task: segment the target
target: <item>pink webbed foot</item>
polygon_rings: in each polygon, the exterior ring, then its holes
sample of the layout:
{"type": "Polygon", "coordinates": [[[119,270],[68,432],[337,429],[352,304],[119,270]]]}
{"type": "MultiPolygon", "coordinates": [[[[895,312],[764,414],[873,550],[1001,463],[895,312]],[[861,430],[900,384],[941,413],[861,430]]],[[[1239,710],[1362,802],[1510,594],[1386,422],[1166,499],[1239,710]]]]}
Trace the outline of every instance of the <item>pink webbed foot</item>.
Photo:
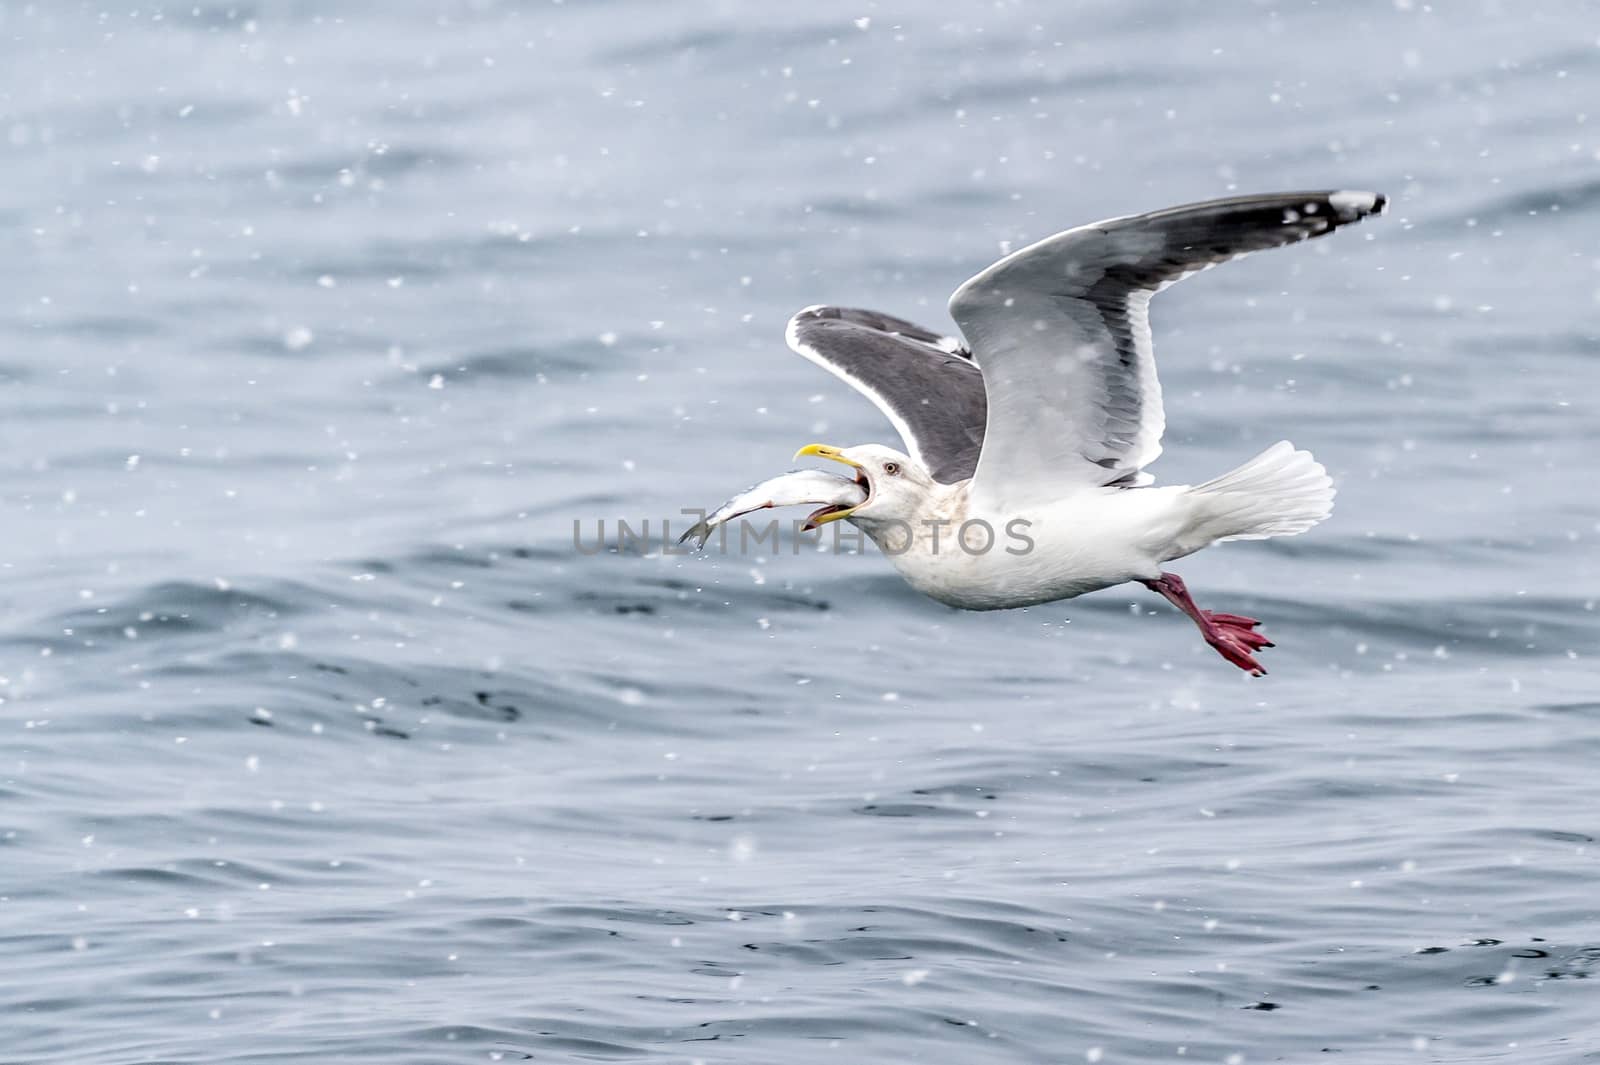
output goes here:
{"type": "Polygon", "coordinates": [[[1263,634],[1254,630],[1261,622],[1246,616],[1200,609],[1194,602],[1181,578],[1175,574],[1163,573],[1159,579],[1140,582],[1165,598],[1192,619],[1209,645],[1230,663],[1254,676],[1264,676],[1267,671],[1254,656],[1254,652],[1275,645],[1263,634]]]}
{"type": "Polygon", "coordinates": [[[1253,652],[1275,645],[1265,635],[1254,630],[1261,622],[1251,618],[1231,614],[1202,610],[1201,614],[1205,623],[1198,622],[1208,644],[1218,651],[1227,661],[1255,676],[1262,676],[1267,672],[1255,658],[1253,652]]]}

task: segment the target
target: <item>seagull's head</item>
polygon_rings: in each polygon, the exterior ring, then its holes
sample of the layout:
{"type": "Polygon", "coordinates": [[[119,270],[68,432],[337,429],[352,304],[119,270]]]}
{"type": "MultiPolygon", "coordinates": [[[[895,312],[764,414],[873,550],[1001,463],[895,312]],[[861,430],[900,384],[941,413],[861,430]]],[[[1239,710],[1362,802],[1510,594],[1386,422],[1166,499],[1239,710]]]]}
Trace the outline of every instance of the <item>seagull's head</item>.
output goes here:
{"type": "Polygon", "coordinates": [[[871,444],[842,448],[821,444],[811,444],[798,450],[794,458],[812,456],[826,458],[854,468],[856,481],[867,493],[866,501],[854,507],[836,507],[814,513],[807,524],[812,528],[847,517],[870,530],[873,525],[890,522],[915,523],[923,512],[925,502],[934,488],[934,481],[922,464],[904,453],[883,445],[871,444]]]}

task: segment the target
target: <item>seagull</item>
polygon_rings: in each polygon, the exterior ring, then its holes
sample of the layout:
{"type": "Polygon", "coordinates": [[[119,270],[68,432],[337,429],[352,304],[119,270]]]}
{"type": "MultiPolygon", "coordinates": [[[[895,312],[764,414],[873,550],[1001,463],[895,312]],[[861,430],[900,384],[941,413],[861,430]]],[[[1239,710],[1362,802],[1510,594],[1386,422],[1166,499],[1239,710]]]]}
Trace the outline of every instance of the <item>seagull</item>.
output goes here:
{"type": "Polygon", "coordinates": [[[787,325],[788,346],[866,395],[891,421],[906,450],[874,443],[845,447],[811,443],[797,452],[851,466],[865,500],[813,513],[808,527],[845,519],[871,538],[911,587],[951,607],[981,611],[1032,606],[1136,581],[1164,598],[1191,620],[1223,659],[1256,677],[1266,673],[1255,654],[1272,645],[1253,618],[1199,608],[1180,577],[1163,566],[1218,542],[1298,535],[1330,516],[1335,490],[1326,470],[1307,452],[1281,440],[1230,472],[1200,484],[1155,487],[1145,468],[1160,455],[1165,418],[1148,317],[1151,296],[1187,276],[1244,255],[1317,237],[1385,210],[1386,198],[1373,192],[1341,190],[1232,197],[1103,221],[1061,232],[1006,256],[961,285],[948,302],[965,342],[883,313],[821,304],[798,312],[787,325]]]}

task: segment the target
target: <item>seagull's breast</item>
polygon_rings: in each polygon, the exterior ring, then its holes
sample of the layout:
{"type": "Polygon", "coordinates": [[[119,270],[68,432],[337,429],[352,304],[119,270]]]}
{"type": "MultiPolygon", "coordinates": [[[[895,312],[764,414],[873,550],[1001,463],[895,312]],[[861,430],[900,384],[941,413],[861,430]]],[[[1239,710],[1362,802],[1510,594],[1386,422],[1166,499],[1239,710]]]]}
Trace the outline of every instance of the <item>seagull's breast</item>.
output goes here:
{"type": "Polygon", "coordinates": [[[897,528],[892,533],[868,531],[907,582],[922,593],[948,605],[971,610],[1005,609],[1065,599],[1137,579],[1156,579],[1164,553],[1186,520],[1178,489],[1105,489],[1075,494],[1057,504],[1015,512],[973,513],[962,507],[931,507],[908,531],[897,528]]]}

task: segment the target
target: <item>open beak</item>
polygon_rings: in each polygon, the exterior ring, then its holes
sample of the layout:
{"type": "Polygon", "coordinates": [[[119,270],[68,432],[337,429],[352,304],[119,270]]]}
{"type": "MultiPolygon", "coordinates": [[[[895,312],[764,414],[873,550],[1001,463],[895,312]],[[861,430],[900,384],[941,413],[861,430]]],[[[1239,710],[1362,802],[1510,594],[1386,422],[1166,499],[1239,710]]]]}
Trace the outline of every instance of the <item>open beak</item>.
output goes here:
{"type": "MultiPolygon", "coordinates": [[[[870,484],[862,471],[864,466],[844,456],[839,448],[814,442],[801,448],[794,454],[794,459],[813,456],[832,460],[853,467],[857,470],[855,480],[868,494],[869,499],[871,494],[870,484]]],[[[847,507],[836,505],[822,508],[809,515],[803,527],[806,532],[819,527],[820,525],[847,517],[863,503],[855,507],[847,507]]]]}

